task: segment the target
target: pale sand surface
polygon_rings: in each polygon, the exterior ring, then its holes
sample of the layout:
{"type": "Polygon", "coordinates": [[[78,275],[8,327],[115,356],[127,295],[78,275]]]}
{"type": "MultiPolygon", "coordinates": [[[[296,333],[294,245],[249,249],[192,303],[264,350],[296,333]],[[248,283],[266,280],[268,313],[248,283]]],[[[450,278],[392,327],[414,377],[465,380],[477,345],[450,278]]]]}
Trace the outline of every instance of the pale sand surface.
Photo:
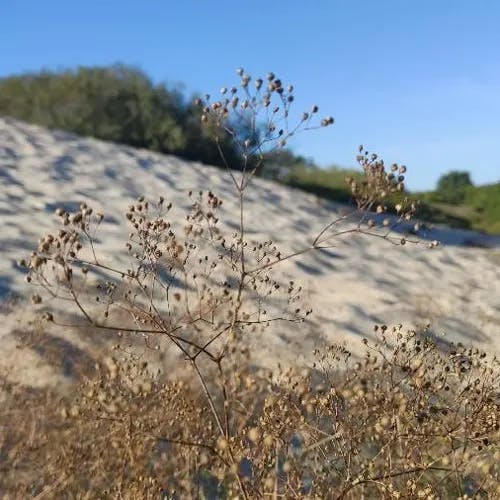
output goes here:
{"type": "MultiPolygon", "coordinates": [[[[292,279],[304,287],[304,299],[315,308],[310,322],[300,325],[278,324],[255,341],[259,362],[269,366],[277,361],[303,363],[310,361],[312,350],[327,343],[342,342],[358,353],[362,337],[372,337],[374,323],[403,324],[409,328],[430,323],[432,332],[444,341],[460,341],[493,352],[500,352],[500,238],[440,228],[425,236],[443,241],[442,247],[430,250],[426,245],[395,247],[378,238],[352,237],[340,240],[334,249],[308,254],[280,265],[284,280],[292,279]]],[[[235,190],[227,173],[221,170],[159,154],[47,130],[0,117],[0,295],[4,301],[12,294],[27,298],[32,291],[15,263],[35,248],[39,237],[57,227],[54,209],[59,206],[76,207],[84,200],[107,215],[101,231],[102,241],[98,252],[117,264],[127,262],[124,247],[128,232],[124,211],[140,194],[153,199],[163,196],[181,210],[189,206],[188,190],[210,189],[224,200],[221,219],[234,228],[238,225],[235,190]]],[[[249,188],[246,207],[248,236],[252,239],[273,239],[284,255],[300,249],[326,224],[337,217],[342,208],[307,194],[257,178],[249,188]]],[[[54,326],[46,343],[60,347],[59,339],[71,355],[68,366],[52,365],[46,354],[48,350],[36,345],[19,349],[20,333],[33,330],[31,310],[23,298],[11,308],[7,303],[0,308],[0,369],[8,371],[10,377],[28,384],[41,385],[69,382],[74,374],[70,365],[73,360],[92,358],[114,339],[96,342],[95,337],[54,326]]]]}

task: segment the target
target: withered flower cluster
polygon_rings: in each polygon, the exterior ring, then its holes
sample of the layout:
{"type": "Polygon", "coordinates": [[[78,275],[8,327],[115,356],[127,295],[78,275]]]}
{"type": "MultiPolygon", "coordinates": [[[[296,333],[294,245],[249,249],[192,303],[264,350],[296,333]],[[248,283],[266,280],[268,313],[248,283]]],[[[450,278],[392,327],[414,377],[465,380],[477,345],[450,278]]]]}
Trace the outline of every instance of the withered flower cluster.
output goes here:
{"type": "Polygon", "coordinates": [[[361,180],[348,179],[355,202],[352,212],[332,220],[293,254],[283,253],[272,239],[256,240],[246,226],[245,194],[264,153],[281,148],[298,132],[331,125],[334,119],[327,116],[314,125],[319,110],[316,104],[290,125],[294,90],[272,73],[256,80],[239,68],[239,87],[222,87],[219,100],[200,99],[201,119],[222,150],[221,134],[229,134],[241,151],[240,173],[226,165],[239,199],[238,214],[224,214],[222,200],[212,191],[189,192],[190,208],[181,216],[163,196],[154,202],[142,197],[129,206],[125,216],[131,230],[124,244],[124,265],[101,257],[96,232],[104,217],[84,203],[74,212],[58,209],[60,229],[43,237],[30,257],[22,261],[29,282],[38,289],[31,300],[49,322],[65,328],[86,325],[102,346],[111,335],[110,353],[96,355],[94,373],[62,396],[49,390],[31,391],[0,376],[0,490],[15,498],[39,497],[180,498],[494,498],[500,496],[500,369],[498,359],[471,347],[435,345],[429,331],[405,331],[402,326],[377,325],[375,341],[366,339],[364,356],[356,359],[344,345],[318,346],[313,366],[262,367],[258,355],[266,347],[271,324],[283,329],[305,322],[312,313],[311,304],[303,304],[301,285],[279,273],[280,263],[334,245],[338,238],[353,236],[379,237],[398,245],[419,240],[391,234],[395,224],[411,220],[418,205],[403,196],[406,167],[394,165],[387,169],[383,161],[360,147],[361,180]],[[67,322],[71,306],[82,320],[77,325],[67,322]],[[64,303],[65,311],[50,309],[53,303],[64,303]],[[394,196],[398,196],[392,217],[388,214],[394,196]]]}

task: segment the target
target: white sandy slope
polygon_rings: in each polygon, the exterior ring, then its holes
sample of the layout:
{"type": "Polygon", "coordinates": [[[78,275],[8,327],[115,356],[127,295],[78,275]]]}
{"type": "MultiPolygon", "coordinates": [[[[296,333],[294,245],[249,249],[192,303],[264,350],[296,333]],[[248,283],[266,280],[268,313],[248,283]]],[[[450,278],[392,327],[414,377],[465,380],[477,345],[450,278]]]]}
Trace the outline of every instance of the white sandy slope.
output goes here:
{"type": "MultiPolygon", "coordinates": [[[[230,178],[224,171],[173,157],[48,130],[0,117],[0,295],[5,303],[0,310],[0,369],[8,372],[9,377],[35,386],[72,381],[72,362],[97,356],[96,350],[105,349],[107,342],[97,343],[83,332],[53,327],[47,341],[51,348],[64,350],[62,362],[55,364],[47,358],[48,346],[36,344],[36,332],[32,346],[20,348],[22,334],[33,330],[31,312],[26,299],[32,291],[15,263],[36,247],[38,237],[57,228],[54,210],[57,206],[76,207],[85,200],[106,214],[99,251],[113,262],[122,259],[128,229],[123,215],[128,205],[141,195],[155,199],[161,195],[181,208],[188,206],[187,190],[210,189],[224,200],[222,219],[231,227],[237,225],[236,197],[230,178]],[[12,308],[6,299],[14,294],[22,298],[12,308]]],[[[278,361],[300,363],[309,362],[313,349],[326,343],[343,342],[357,352],[361,338],[372,336],[374,323],[402,324],[412,327],[430,323],[432,333],[446,341],[459,341],[492,351],[500,352],[500,238],[441,228],[425,236],[443,241],[442,247],[430,250],[426,245],[395,247],[378,238],[352,237],[340,241],[335,249],[313,253],[282,263],[283,277],[301,283],[305,290],[305,300],[315,308],[311,321],[304,325],[278,324],[256,343],[259,361],[269,366],[278,361]]],[[[338,216],[340,208],[310,195],[258,179],[249,188],[247,200],[247,228],[251,239],[271,238],[285,254],[301,249],[323,226],[338,216]]]]}

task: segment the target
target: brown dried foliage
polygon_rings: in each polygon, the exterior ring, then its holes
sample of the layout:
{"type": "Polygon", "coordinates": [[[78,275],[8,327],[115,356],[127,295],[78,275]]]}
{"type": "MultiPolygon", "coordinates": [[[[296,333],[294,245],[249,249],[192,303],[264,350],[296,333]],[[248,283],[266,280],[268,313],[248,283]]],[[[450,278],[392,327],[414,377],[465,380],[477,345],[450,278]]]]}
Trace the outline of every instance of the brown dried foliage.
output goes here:
{"type": "MultiPolygon", "coordinates": [[[[283,280],[278,271],[280,262],[334,245],[337,239],[354,235],[382,238],[395,245],[420,242],[393,234],[394,224],[411,219],[415,207],[405,200],[389,223],[374,221],[369,210],[385,213],[384,198],[403,189],[404,167],[393,166],[388,173],[382,161],[362,151],[358,159],[366,177],[360,185],[349,180],[356,205],[353,211],[329,223],[293,254],[282,254],[272,241],[254,241],[247,236],[244,204],[245,194],[264,152],[284,146],[292,135],[311,128],[318,106],[301,115],[296,126],[289,126],[293,89],[271,74],[254,82],[240,69],[240,88],[221,89],[222,99],[211,104],[208,95],[202,103],[202,121],[215,130],[214,140],[227,133],[240,146],[242,163],[237,171],[227,167],[239,200],[238,230],[231,234],[218,219],[222,201],[212,192],[189,193],[192,204],[181,227],[170,203],[161,198],[154,203],[141,197],[125,214],[131,228],[126,247],[131,263],[123,268],[99,257],[96,230],[104,217],[85,204],[74,214],[59,209],[60,230],[42,238],[30,258],[22,262],[29,272],[27,279],[41,290],[31,298],[47,322],[66,324],[44,304],[47,297],[75,306],[83,321],[95,331],[113,332],[117,339],[114,356],[102,360],[94,376],[84,379],[72,394],[63,396],[47,391],[33,391],[3,380],[0,445],[0,489],[10,498],[105,498],[407,498],[492,497],[499,493],[499,361],[476,350],[459,346],[439,348],[422,332],[404,332],[402,327],[377,326],[378,342],[367,343],[365,357],[356,361],[343,346],[326,346],[317,352],[314,366],[268,370],[259,366],[249,340],[262,334],[273,322],[304,322],[313,310],[301,304],[299,284],[283,280]],[[144,361],[143,353],[126,344],[130,338],[141,339],[144,351],[176,351],[191,376],[161,373],[144,361]],[[257,135],[258,120],[265,122],[265,135],[257,135]]],[[[320,120],[319,127],[333,124],[331,117],[320,120]]]]}

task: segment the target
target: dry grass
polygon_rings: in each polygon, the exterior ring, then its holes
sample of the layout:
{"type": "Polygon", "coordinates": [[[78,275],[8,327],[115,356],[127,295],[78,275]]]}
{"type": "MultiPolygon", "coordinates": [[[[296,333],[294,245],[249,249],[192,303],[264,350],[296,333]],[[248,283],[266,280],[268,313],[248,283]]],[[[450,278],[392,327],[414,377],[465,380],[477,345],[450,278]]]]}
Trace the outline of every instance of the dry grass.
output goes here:
{"type": "MultiPolygon", "coordinates": [[[[21,263],[29,269],[28,281],[39,288],[31,299],[48,323],[65,324],[54,311],[46,307],[46,299],[77,306],[82,324],[96,332],[115,333],[114,358],[103,357],[95,373],[80,370],[81,385],[63,396],[47,391],[34,391],[3,380],[0,420],[0,489],[9,498],[362,498],[421,498],[492,497],[499,493],[499,365],[497,360],[465,346],[438,347],[421,333],[380,325],[378,343],[366,346],[365,357],[357,362],[343,346],[326,346],[317,352],[314,367],[281,367],[268,371],[258,366],[259,349],[265,349],[265,330],[273,323],[305,322],[313,309],[302,303],[300,283],[284,281],[278,270],[280,262],[335,245],[335,240],[352,235],[381,238],[394,245],[419,244],[419,239],[393,234],[394,224],[411,219],[415,206],[405,200],[397,208],[399,219],[370,218],[371,209],[384,215],[387,196],[403,190],[405,167],[393,165],[387,171],[383,161],[361,149],[358,158],[364,176],[362,181],[347,180],[356,202],[354,211],[334,220],[304,242],[303,249],[284,256],[272,241],[253,241],[246,231],[245,194],[265,152],[284,146],[296,133],[313,128],[317,105],[289,126],[293,90],[270,73],[266,82],[258,79],[252,91],[250,77],[240,70],[240,88],[222,89],[222,100],[201,102],[203,120],[219,145],[221,134],[229,134],[241,151],[241,165],[227,170],[239,199],[238,230],[226,231],[217,212],[222,202],[213,192],[190,193],[191,207],[180,226],[168,200],[137,200],[126,213],[132,231],[125,245],[131,260],[128,268],[117,268],[97,255],[96,232],[103,217],[84,204],[73,214],[59,209],[60,229],[41,238],[37,251],[21,263]],[[160,372],[143,361],[143,353],[148,351],[177,352],[191,375],[160,372]],[[266,123],[265,136],[257,135],[256,123],[266,123]]],[[[330,126],[334,119],[322,118],[319,126],[330,126]]]]}
{"type": "Polygon", "coordinates": [[[221,435],[202,391],[181,381],[162,382],[137,361],[110,362],[67,398],[4,385],[6,396],[1,414],[3,430],[1,491],[11,492],[12,498],[31,496],[86,498],[157,498],[160,490],[166,498],[233,498],[241,494],[242,486],[247,497],[316,498],[494,498],[499,492],[500,467],[499,430],[499,363],[480,352],[454,345],[444,352],[414,332],[403,334],[399,327],[380,336],[378,344],[368,345],[363,361],[351,361],[346,349],[330,345],[317,353],[316,365],[307,370],[278,370],[274,373],[254,369],[247,356],[238,355],[225,365],[222,373],[207,375],[210,392],[221,394],[213,403],[227,414],[228,437],[221,435]]]}

